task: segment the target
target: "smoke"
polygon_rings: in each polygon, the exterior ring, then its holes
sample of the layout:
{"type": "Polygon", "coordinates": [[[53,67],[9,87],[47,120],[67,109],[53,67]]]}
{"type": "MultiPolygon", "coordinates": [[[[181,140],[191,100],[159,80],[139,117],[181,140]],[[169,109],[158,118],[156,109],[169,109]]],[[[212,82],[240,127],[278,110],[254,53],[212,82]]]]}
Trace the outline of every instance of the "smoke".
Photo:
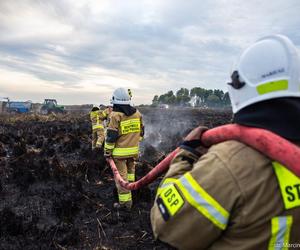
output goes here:
{"type": "Polygon", "coordinates": [[[200,101],[200,97],[196,96],[193,96],[190,101],[189,103],[190,103],[192,107],[196,107],[199,103],[200,101]]]}
{"type": "Polygon", "coordinates": [[[192,117],[190,113],[191,109],[175,108],[166,109],[154,108],[145,108],[140,111],[143,113],[143,119],[145,126],[145,136],[144,140],[141,144],[141,148],[142,158],[151,161],[161,157],[175,149],[192,128],[197,126],[202,118],[197,117],[196,119],[192,117]]]}
{"type": "Polygon", "coordinates": [[[198,126],[205,126],[210,128],[229,123],[232,115],[230,111],[220,110],[212,110],[196,108],[187,108],[189,107],[181,108],[173,108],[166,109],[154,108],[140,108],[141,113],[143,114],[143,119],[145,127],[145,136],[144,140],[141,144],[141,158],[151,161],[159,158],[175,149],[188,133],[194,128],[198,126]]]}

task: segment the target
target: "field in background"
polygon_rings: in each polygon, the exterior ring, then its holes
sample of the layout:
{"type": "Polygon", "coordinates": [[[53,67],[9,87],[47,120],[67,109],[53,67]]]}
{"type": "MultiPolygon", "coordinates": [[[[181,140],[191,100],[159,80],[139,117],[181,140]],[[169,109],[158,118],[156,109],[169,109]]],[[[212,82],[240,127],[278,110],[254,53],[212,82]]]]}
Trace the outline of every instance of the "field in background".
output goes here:
{"type": "MultiPolygon", "coordinates": [[[[134,205],[132,213],[119,213],[113,209],[113,204],[116,200],[116,193],[112,174],[100,152],[91,152],[91,127],[88,115],[89,109],[82,109],[74,106],[74,110],[65,115],[56,115],[42,116],[33,114],[21,115],[0,115],[0,198],[0,249],[167,249],[165,245],[154,240],[151,230],[149,215],[159,180],[149,186],[134,192],[134,205]]],[[[189,130],[199,125],[206,125],[210,128],[230,122],[231,113],[226,111],[191,109],[157,109],[145,108],[139,108],[143,115],[147,135],[141,145],[141,156],[138,162],[137,178],[142,177],[146,173],[183,139],[189,130]]]]}

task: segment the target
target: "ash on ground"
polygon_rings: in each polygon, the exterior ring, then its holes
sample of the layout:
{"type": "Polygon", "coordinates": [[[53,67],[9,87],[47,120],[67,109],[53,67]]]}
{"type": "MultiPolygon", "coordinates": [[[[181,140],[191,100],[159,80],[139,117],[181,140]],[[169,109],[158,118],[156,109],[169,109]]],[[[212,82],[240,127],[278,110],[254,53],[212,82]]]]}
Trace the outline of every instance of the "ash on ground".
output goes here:
{"type": "MultiPolygon", "coordinates": [[[[133,191],[134,206],[131,213],[119,212],[113,209],[113,204],[117,199],[113,176],[103,157],[102,151],[91,152],[91,125],[87,115],[42,116],[32,115],[21,116],[0,116],[0,249],[170,249],[172,248],[154,239],[152,234],[150,222],[150,211],[160,179],[138,191],[133,191]]],[[[151,170],[154,165],[158,162],[179,143],[188,131],[199,124],[211,127],[228,123],[231,116],[230,112],[201,110],[168,110],[142,109],[146,131],[146,136],[141,146],[142,155],[137,165],[137,178],[141,177],[151,170]]]]}

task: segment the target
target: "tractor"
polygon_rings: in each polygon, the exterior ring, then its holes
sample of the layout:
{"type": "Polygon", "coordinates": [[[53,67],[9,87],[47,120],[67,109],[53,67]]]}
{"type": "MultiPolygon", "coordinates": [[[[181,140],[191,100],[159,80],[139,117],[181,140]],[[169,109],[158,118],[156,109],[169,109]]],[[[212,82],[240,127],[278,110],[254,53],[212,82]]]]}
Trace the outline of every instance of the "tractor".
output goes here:
{"type": "Polygon", "coordinates": [[[57,114],[61,113],[60,114],[66,113],[65,112],[64,106],[58,105],[56,99],[45,99],[40,111],[41,114],[46,115],[53,113],[57,114]]]}

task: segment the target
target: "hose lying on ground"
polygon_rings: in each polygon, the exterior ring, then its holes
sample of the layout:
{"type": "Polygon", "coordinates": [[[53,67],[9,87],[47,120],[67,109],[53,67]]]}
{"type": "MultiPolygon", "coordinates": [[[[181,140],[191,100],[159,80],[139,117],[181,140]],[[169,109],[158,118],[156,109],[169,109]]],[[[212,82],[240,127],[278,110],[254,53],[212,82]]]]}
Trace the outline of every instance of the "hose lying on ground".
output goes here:
{"type": "Polygon", "coordinates": [[[175,156],[179,150],[179,147],[172,152],[163,160],[157,165],[146,175],[137,181],[135,182],[130,182],[130,183],[124,180],[120,175],[114,162],[112,158],[110,158],[107,160],[110,165],[114,175],[115,179],[119,182],[122,187],[127,189],[130,190],[136,190],[152,182],[169,168],[169,166],[172,160],[175,156]]]}
{"type": "MultiPolygon", "coordinates": [[[[239,141],[257,150],[271,159],[276,161],[285,166],[298,176],[300,177],[300,166],[298,162],[300,159],[300,148],[287,140],[267,130],[234,124],[230,124],[211,129],[204,132],[201,137],[202,144],[206,147],[209,147],[215,144],[226,141],[231,140],[239,141]]],[[[130,183],[124,180],[120,175],[114,162],[111,158],[107,160],[111,167],[115,178],[123,188],[130,190],[136,190],[152,182],[160,175],[168,169],[171,161],[179,151],[179,147],[172,152],[146,175],[138,181],[130,183]]]]}

